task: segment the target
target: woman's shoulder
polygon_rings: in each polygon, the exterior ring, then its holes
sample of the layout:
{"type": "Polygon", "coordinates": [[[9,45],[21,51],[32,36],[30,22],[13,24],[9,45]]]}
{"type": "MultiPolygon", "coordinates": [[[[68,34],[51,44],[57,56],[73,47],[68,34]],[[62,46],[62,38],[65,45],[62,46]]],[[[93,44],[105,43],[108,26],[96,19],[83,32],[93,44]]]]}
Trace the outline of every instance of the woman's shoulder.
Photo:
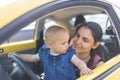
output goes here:
{"type": "Polygon", "coordinates": [[[93,65],[95,68],[96,66],[102,59],[98,54],[97,56],[97,54],[94,56],[93,65]]]}
{"type": "Polygon", "coordinates": [[[100,56],[96,54],[94,58],[94,60],[98,60],[102,58],[100,56]]]}

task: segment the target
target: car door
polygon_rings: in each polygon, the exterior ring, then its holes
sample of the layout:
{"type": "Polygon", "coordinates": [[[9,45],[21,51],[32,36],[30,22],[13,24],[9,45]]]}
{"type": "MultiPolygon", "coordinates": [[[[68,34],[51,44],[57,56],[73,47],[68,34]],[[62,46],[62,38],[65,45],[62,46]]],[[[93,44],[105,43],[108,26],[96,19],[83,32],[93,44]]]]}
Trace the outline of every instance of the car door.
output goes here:
{"type": "MultiPolygon", "coordinates": [[[[60,0],[62,1],[55,1],[52,3],[47,4],[41,7],[39,7],[35,9],[30,12],[29,12],[22,16],[18,18],[19,19],[15,21],[10,24],[9,24],[5,27],[6,29],[7,30],[10,30],[8,31],[6,31],[7,32],[4,34],[1,32],[5,32],[5,28],[4,30],[3,28],[3,30],[1,30],[0,39],[1,37],[1,42],[6,39],[10,37],[9,36],[21,29],[21,28],[26,26],[33,22],[39,18],[41,18],[55,11],[70,7],[79,6],[85,6],[83,5],[90,6],[95,6],[106,9],[106,10],[113,21],[113,24],[116,24],[117,27],[119,24],[119,22],[115,19],[118,17],[114,17],[112,16],[116,16],[110,5],[103,3],[102,3],[98,1],[89,1],[91,2],[87,1],[64,1],[60,0]],[[10,28],[12,25],[13,29],[10,28]],[[19,23],[16,22],[20,21],[19,22],[19,23]],[[23,19],[24,17],[24,21],[23,19]],[[19,25],[19,29],[18,27],[19,25]],[[108,9],[109,8],[111,9],[108,9]]],[[[24,41],[26,42],[26,47],[27,45],[26,49],[22,45],[22,43],[20,43],[20,45],[18,47],[22,47],[19,49],[18,50],[17,46],[18,44],[14,44],[16,46],[16,50],[15,47],[13,47],[12,48],[13,44],[8,44],[4,46],[5,45],[2,45],[0,46],[1,50],[0,50],[2,55],[2,53],[5,53],[17,51],[26,50],[32,48],[35,48],[36,44],[35,42],[37,41],[35,40],[33,42],[29,42],[32,44],[30,46],[30,43],[28,47],[27,44],[28,41],[24,41]],[[7,46],[9,47],[11,46],[11,49],[8,49],[7,46]]],[[[23,44],[24,46],[25,44],[25,43],[23,44]]],[[[34,37],[35,38],[36,34],[34,37]]]]}
{"type": "Polygon", "coordinates": [[[12,36],[6,40],[1,44],[1,55],[4,54],[8,54],[6,53],[12,52],[23,51],[29,49],[33,49],[35,46],[35,42],[34,38],[35,32],[35,26],[36,22],[32,23],[24,28],[23,28],[16,33],[12,36]]]}
{"type": "MultiPolygon", "coordinates": [[[[116,32],[117,37],[118,35],[118,40],[120,36],[119,31],[119,26],[120,24],[118,18],[111,5],[108,4],[103,2],[98,1],[86,0],[85,1],[81,0],[57,0],[45,5],[39,6],[32,10],[19,17],[12,22],[8,24],[3,28],[5,29],[1,29],[0,34],[0,44],[1,42],[0,49],[0,55],[2,55],[7,54],[11,52],[26,53],[36,53],[40,46],[41,48],[42,44],[43,46],[44,40],[41,36],[44,36],[41,33],[45,26],[44,25],[44,20],[43,22],[41,21],[46,19],[49,15],[57,13],[55,14],[57,14],[61,13],[59,11],[67,9],[72,9],[69,11],[71,11],[77,15],[77,14],[78,13],[74,12],[74,8],[80,7],[79,11],[84,9],[86,11],[85,9],[88,9],[89,7],[93,8],[91,7],[99,8],[97,9],[100,10],[102,9],[108,15],[111,20],[112,23],[114,27],[113,27],[116,32]],[[32,39],[28,40],[30,39],[25,40],[23,39],[23,35],[24,37],[28,37],[28,34],[31,34],[26,32],[28,32],[28,31],[20,31],[25,29],[21,29],[33,23],[35,22],[34,27],[32,34],[32,39]],[[22,32],[25,33],[21,35],[22,37],[21,37],[18,35],[17,39],[15,39],[14,35],[17,31],[20,35],[21,33],[22,32]],[[22,38],[23,40],[21,41],[17,40],[18,38],[22,38]],[[14,38],[16,41],[9,42],[9,41],[13,40],[14,38]],[[13,36],[11,39],[12,34],[13,36]],[[20,32],[18,32],[19,30],[20,32]],[[25,36],[26,34],[27,36],[25,36]]],[[[60,16],[63,17],[69,15],[70,12],[67,12],[66,15],[60,16]]],[[[104,73],[102,72],[102,70],[100,74],[104,73]]],[[[64,23],[63,26],[66,26],[64,23]]],[[[50,17],[55,17],[53,16],[52,16],[50,17]]],[[[94,12],[94,8],[93,9],[94,12]]]]}

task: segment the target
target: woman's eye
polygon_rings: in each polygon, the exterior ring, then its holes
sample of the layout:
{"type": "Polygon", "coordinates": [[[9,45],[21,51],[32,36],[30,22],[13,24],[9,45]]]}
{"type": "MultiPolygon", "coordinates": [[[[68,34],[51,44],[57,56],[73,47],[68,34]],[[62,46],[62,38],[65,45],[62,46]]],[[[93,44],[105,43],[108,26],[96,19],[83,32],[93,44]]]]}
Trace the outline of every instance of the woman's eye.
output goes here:
{"type": "Polygon", "coordinates": [[[89,42],[89,40],[85,38],[84,37],[84,42],[89,42]]]}

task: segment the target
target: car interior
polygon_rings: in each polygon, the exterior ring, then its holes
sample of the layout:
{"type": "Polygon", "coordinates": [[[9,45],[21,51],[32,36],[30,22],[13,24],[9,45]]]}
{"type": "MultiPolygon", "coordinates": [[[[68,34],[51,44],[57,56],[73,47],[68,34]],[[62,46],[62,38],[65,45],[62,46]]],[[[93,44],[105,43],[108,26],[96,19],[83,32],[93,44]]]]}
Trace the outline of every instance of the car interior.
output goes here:
{"type": "MultiPolygon", "coordinates": [[[[88,7],[84,6],[80,7],[76,6],[78,7],[74,7],[63,9],[62,9],[53,13],[51,13],[39,20],[38,25],[41,20],[43,20],[44,21],[44,25],[42,22],[42,24],[39,25],[42,25],[43,24],[44,28],[43,26],[43,32],[51,25],[59,25],[63,27],[67,30],[70,31],[70,29],[74,24],[74,23],[76,16],[81,14],[82,16],[83,14],[86,20],[86,22],[92,21],[96,22],[102,27],[103,33],[101,44],[101,45],[103,48],[103,52],[106,52],[104,53],[103,54],[104,58],[105,56],[105,61],[109,60],[111,58],[117,54],[119,50],[117,49],[119,48],[118,41],[114,27],[114,26],[109,16],[109,14],[107,14],[107,12],[100,8],[96,7],[86,6],[88,7]]],[[[39,30],[38,32],[40,33],[39,30]]],[[[39,26],[38,27],[39,29],[39,26]]]]}
{"type": "MultiPolygon", "coordinates": [[[[113,57],[118,54],[119,50],[119,46],[117,37],[115,28],[113,23],[109,15],[106,10],[103,9],[99,7],[87,6],[73,6],[75,7],[70,7],[62,9],[57,10],[42,17],[38,19],[24,28],[25,29],[22,29],[17,33],[14,35],[8,40],[3,43],[3,45],[6,44],[10,43],[26,41],[35,39],[34,36],[35,34],[36,38],[36,43],[37,45],[35,49],[28,50],[24,51],[16,52],[14,53],[24,53],[22,54],[29,53],[33,54],[37,53],[38,49],[44,45],[45,43],[44,34],[47,28],[53,25],[59,25],[66,29],[68,31],[70,31],[71,28],[74,24],[75,19],[77,15],[81,15],[80,14],[84,16],[87,22],[92,21],[96,22],[102,27],[103,33],[101,44],[102,50],[103,50],[102,57],[103,57],[105,61],[107,61],[113,57]],[[28,27],[32,28],[30,29],[26,28],[28,27]],[[23,32],[27,32],[28,33],[23,34],[25,33],[23,32]],[[30,34],[29,36],[25,34],[30,34]],[[18,36],[19,34],[19,38],[18,36]],[[25,36],[23,36],[24,34],[25,36]]],[[[28,76],[20,66],[13,60],[11,60],[15,58],[9,59],[10,61],[9,66],[10,64],[11,70],[9,70],[9,73],[12,78],[12,80],[30,80],[30,78],[28,76]]],[[[39,74],[42,74],[43,72],[43,63],[39,61],[40,62],[32,63],[24,62],[25,65],[30,67],[30,70],[31,68],[33,72],[41,77],[43,77],[43,76],[39,74]]]]}
{"type": "MultiPolygon", "coordinates": [[[[84,15],[84,16],[86,19],[86,21],[94,21],[101,25],[103,31],[103,35],[101,43],[102,48],[103,52],[102,54],[105,60],[106,61],[110,59],[116,55],[117,55],[119,46],[118,46],[116,34],[113,27],[115,25],[113,25],[111,20],[110,20],[109,16],[103,9],[96,7],[90,7],[92,6],[86,7],[84,6],[80,7],[76,6],[78,7],[73,7],[60,10],[53,13],[51,13],[41,19],[42,20],[44,21],[44,26],[43,24],[44,28],[42,29],[46,30],[50,25],[48,24],[53,23],[52,25],[58,25],[62,26],[69,31],[70,31],[70,27],[72,27],[74,23],[75,17],[80,14],[84,15]]],[[[40,21],[41,20],[39,20],[38,25],[40,21]]],[[[39,26],[38,27],[39,29],[39,26]]]]}

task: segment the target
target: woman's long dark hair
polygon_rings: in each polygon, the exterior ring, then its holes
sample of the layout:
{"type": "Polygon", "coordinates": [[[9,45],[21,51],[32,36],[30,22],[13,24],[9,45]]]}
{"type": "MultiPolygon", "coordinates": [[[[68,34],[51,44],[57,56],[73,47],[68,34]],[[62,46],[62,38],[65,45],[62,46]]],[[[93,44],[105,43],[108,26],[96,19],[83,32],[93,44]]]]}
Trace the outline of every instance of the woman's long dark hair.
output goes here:
{"type": "MultiPolygon", "coordinates": [[[[78,31],[81,27],[84,27],[90,29],[92,33],[92,35],[94,39],[94,43],[99,42],[101,41],[102,35],[103,34],[102,31],[101,26],[98,24],[94,22],[87,22],[85,23],[84,23],[77,27],[74,35],[75,36],[78,31]]],[[[91,58],[88,63],[87,66],[92,69],[93,69],[93,62],[95,54],[99,55],[101,57],[103,56],[101,55],[102,51],[101,46],[96,47],[98,48],[93,49],[92,48],[90,52],[91,58]]]]}

